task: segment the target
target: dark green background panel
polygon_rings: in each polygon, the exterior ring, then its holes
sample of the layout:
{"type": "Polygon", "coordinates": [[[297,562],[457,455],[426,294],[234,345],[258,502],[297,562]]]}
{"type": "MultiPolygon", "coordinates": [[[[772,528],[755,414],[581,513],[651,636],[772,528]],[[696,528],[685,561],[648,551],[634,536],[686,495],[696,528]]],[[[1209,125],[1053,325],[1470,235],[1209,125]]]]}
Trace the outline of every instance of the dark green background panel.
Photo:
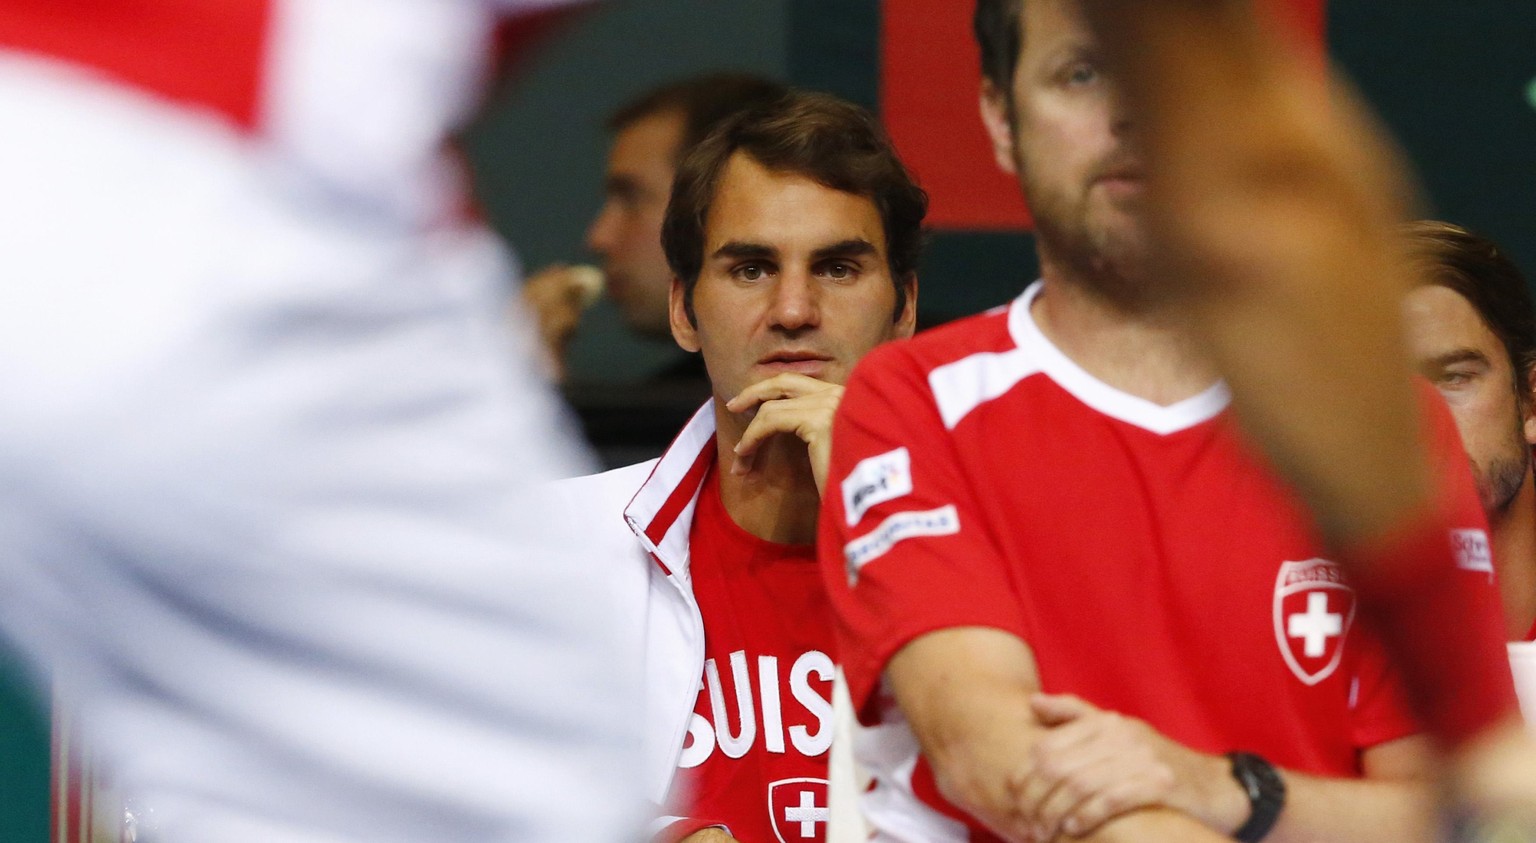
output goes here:
{"type": "Polygon", "coordinates": [[[7,843],[46,843],[49,829],[49,778],[50,744],[47,722],[37,698],[31,689],[25,686],[21,667],[6,650],[0,647],[0,841],[7,843]]]}
{"type": "Polygon", "coordinates": [[[1503,244],[1531,281],[1536,273],[1536,114],[1527,92],[1536,74],[1536,3],[1519,0],[1333,0],[1329,18],[1334,56],[1383,116],[1417,168],[1432,205],[1430,213],[1475,230],[1503,244]]]}
{"type": "Polygon", "coordinates": [[[1017,296],[1039,274],[1032,236],[1019,233],[939,231],[930,236],[920,274],[920,325],[927,326],[983,311],[1006,302],[1017,296]]]}
{"type": "Polygon", "coordinates": [[[871,109],[878,108],[880,61],[880,13],[878,0],[787,0],[786,56],[789,81],[798,86],[833,93],[871,109]]]}

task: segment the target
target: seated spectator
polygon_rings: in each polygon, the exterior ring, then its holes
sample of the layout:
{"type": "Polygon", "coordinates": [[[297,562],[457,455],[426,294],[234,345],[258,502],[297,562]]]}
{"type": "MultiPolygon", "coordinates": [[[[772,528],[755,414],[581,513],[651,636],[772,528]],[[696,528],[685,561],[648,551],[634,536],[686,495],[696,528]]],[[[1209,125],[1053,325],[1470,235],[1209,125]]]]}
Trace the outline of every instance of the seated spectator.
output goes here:
{"type": "Polygon", "coordinates": [[[1410,224],[1403,232],[1422,285],[1406,295],[1405,306],[1409,343],[1420,372],[1436,386],[1448,404],[1472,466],[1481,501],[1491,528],[1492,561],[1498,575],[1510,640],[1536,640],[1536,498],[1530,450],[1536,439],[1532,376],[1536,365],[1536,316],[1526,282],[1513,262],[1492,242],[1449,223],[1425,221],[1410,224]]]}
{"type": "Polygon", "coordinates": [[[680,346],[703,355],[714,393],[659,459],[560,484],[561,496],[592,558],[607,562],[645,671],[645,787],[672,814],[658,824],[661,839],[824,840],[827,821],[827,755],[832,739],[831,618],[814,556],[818,509],[825,484],[832,418],[854,364],[875,345],[913,332],[916,307],[916,266],[926,202],[873,118],[861,108],[825,95],[797,93],[739,113],[722,124],[681,162],[666,214],[662,243],[673,275],[667,300],[670,330],[680,346]]]}
{"type": "MultiPolygon", "coordinates": [[[[1226,388],[1173,282],[1150,247],[1167,221],[1150,207],[1160,173],[1126,89],[1136,70],[1118,74],[1109,62],[1147,58],[1122,44],[1116,53],[1085,20],[1086,0],[980,0],[975,18],[983,59],[982,110],[998,164],[1019,181],[1033,208],[1043,277],[1008,307],[875,350],[852,378],[835,427],[830,479],[844,494],[825,497],[822,555],[853,702],[868,730],[854,746],[877,779],[863,806],[880,833],[896,839],[977,840],[1259,840],[1403,841],[1424,836],[1427,750],[1369,631],[1355,621],[1357,596],[1293,487],[1241,437],[1226,388]]],[[[1443,477],[1448,519],[1460,530],[1479,531],[1483,518],[1447,418],[1435,446],[1456,469],[1443,477]]],[[[1105,4],[1126,20],[1223,4],[1105,4]]],[[[1487,578],[1460,571],[1467,588],[1492,593],[1487,578]]]]}
{"type": "Polygon", "coordinates": [[[1497,573],[1513,675],[1527,722],[1536,723],[1536,496],[1530,450],[1536,438],[1536,411],[1533,407],[1533,379],[1536,375],[1536,317],[1528,287],[1517,267],[1496,244],[1450,223],[1423,221],[1409,224],[1404,230],[1411,259],[1421,283],[1405,297],[1405,315],[1409,345],[1421,372],[1440,390],[1452,412],[1476,479],[1480,498],[1490,525],[1492,567],[1497,573]]]}

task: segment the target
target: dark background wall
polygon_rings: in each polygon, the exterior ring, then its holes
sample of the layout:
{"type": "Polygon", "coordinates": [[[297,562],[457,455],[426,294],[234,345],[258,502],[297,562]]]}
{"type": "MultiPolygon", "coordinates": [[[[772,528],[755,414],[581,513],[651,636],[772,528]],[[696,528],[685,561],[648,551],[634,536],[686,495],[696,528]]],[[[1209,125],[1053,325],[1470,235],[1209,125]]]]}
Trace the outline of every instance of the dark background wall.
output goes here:
{"type": "Polygon", "coordinates": [[[1536,2],[1517,0],[1333,0],[1329,17],[1334,55],[1385,119],[1417,166],[1435,214],[1483,233],[1506,247],[1531,281],[1536,273],[1536,86],[1536,2]]]}

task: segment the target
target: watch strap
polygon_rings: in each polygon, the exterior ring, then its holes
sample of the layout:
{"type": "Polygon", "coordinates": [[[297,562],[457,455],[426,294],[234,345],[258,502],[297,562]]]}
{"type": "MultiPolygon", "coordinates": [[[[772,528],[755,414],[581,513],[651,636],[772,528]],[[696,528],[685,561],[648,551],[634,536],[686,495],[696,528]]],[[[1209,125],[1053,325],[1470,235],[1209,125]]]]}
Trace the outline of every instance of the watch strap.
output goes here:
{"type": "Polygon", "coordinates": [[[1250,803],[1250,814],[1246,821],[1232,836],[1242,843],[1259,843],[1273,828],[1284,805],[1286,792],[1285,783],[1278,770],[1269,762],[1256,754],[1244,752],[1232,752],[1226,754],[1231,764],[1231,773],[1242,788],[1250,803]]]}

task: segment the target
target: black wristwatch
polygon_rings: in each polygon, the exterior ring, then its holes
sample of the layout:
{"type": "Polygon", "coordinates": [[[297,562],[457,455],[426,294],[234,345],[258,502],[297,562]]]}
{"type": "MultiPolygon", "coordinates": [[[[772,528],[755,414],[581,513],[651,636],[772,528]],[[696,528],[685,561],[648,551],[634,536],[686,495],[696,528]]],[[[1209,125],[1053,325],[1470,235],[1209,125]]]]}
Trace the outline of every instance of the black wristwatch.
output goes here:
{"type": "Polygon", "coordinates": [[[1233,834],[1233,838],[1243,843],[1259,843],[1273,828],[1284,805],[1286,792],[1284,781],[1274,766],[1258,755],[1244,752],[1229,752],[1226,757],[1230,760],[1232,775],[1247,795],[1250,805],[1250,814],[1246,822],[1233,834]]]}

